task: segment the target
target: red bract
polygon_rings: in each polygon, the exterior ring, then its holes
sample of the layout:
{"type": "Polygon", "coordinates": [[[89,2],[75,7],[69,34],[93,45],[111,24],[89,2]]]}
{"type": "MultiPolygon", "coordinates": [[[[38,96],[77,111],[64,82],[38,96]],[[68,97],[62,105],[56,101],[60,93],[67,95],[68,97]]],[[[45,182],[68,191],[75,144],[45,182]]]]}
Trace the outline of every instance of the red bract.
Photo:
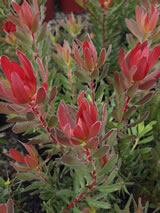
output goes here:
{"type": "Polygon", "coordinates": [[[160,76],[160,70],[159,68],[157,69],[147,76],[147,75],[157,61],[160,55],[160,46],[156,46],[151,52],[148,46],[148,42],[146,40],[145,42],[141,44],[140,41],[133,50],[128,52],[125,56],[124,51],[124,49],[121,49],[119,53],[119,64],[122,71],[126,79],[130,85],[135,84],[140,85],[145,83],[146,84],[147,84],[147,82],[149,87],[153,85],[160,76]]]}
{"type": "Polygon", "coordinates": [[[143,7],[141,11],[141,9],[138,5],[136,8],[136,21],[140,30],[144,35],[149,32],[153,32],[153,31],[155,28],[157,24],[159,16],[159,12],[158,8],[156,8],[152,5],[150,9],[150,11],[148,14],[147,12],[143,7]]]}
{"type": "Polygon", "coordinates": [[[132,19],[127,19],[125,20],[127,25],[129,29],[140,41],[144,41],[144,39],[149,38],[154,30],[157,24],[159,17],[159,11],[157,7],[156,9],[153,5],[149,7],[151,8],[150,9],[148,13],[147,10],[143,8],[141,9],[138,5],[136,8],[136,22],[132,19]]]}
{"type": "Polygon", "coordinates": [[[65,40],[63,46],[59,45],[61,44],[56,44],[57,50],[57,51],[59,54],[63,59],[66,64],[69,64],[70,62],[70,56],[71,50],[68,42],[65,40]]]}
{"type": "Polygon", "coordinates": [[[75,43],[73,46],[74,57],[76,61],[83,69],[88,70],[91,72],[97,67],[99,68],[100,67],[104,64],[106,57],[106,52],[104,48],[102,49],[97,64],[97,52],[95,47],[92,41],[90,39],[89,41],[85,40],[84,39],[83,43],[79,41],[78,42],[82,48],[84,57],[84,62],[80,54],[77,46],[75,43]]]}
{"type": "Polygon", "coordinates": [[[33,1],[34,7],[34,13],[36,14],[33,14],[32,8],[30,6],[27,2],[28,1],[24,0],[22,6],[21,6],[15,2],[12,2],[12,5],[18,16],[18,18],[12,15],[9,15],[8,18],[11,21],[17,21],[15,22],[20,24],[17,24],[23,28],[24,26],[26,29],[26,26],[28,30],[34,32],[36,31],[35,28],[37,29],[37,28],[39,21],[39,11],[38,7],[37,0],[35,0],[33,1]]]}
{"type": "Polygon", "coordinates": [[[8,34],[16,32],[16,25],[9,21],[7,21],[2,24],[4,24],[3,28],[4,32],[8,33],[8,34]]]}
{"type": "Polygon", "coordinates": [[[10,84],[10,88],[4,81],[0,81],[0,94],[2,98],[7,99],[7,100],[18,104],[22,104],[31,103],[34,95],[35,95],[36,91],[36,80],[34,75],[32,66],[28,59],[19,51],[17,49],[17,54],[22,65],[22,67],[18,66],[20,65],[14,61],[10,62],[8,58],[9,57],[3,56],[1,58],[1,64],[2,70],[5,76],[9,82],[10,84]]]}
{"type": "Polygon", "coordinates": [[[58,114],[59,126],[68,137],[69,138],[71,143],[75,145],[86,145],[90,146],[91,149],[96,148],[97,145],[99,141],[98,140],[97,135],[99,132],[101,126],[101,122],[98,119],[98,113],[97,108],[92,102],[88,103],[88,102],[84,97],[85,92],[84,91],[79,95],[78,100],[78,104],[79,108],[77,113],[76,111],[76,117],[74,120],[69,112],[67,104],[66,104],[62,101],[58,109],[58,114]]]}
{"type": "Polygon", "coordinates": [[[38,157],[36,152],[33,146],[31,145],[24,144],[22,143],[24,147],[25,147],[29,154],[26,154],[24,157],[21,153],[14,149],[10,149],[9,152],[9,156],[18,162],[18,164],[15,164],[11,163],[11,164],[16,170],[21,171],[29,171],[38,167],[39,163],[38,157]]]}

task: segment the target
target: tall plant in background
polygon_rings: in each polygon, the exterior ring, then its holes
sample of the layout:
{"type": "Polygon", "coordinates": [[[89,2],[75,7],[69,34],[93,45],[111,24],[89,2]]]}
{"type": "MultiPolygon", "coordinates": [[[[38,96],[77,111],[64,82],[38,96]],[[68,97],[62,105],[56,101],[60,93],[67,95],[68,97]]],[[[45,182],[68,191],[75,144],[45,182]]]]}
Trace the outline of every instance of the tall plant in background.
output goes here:
{"type": "MultiPolygon", "coordinates": [[[[159,176],[158,170],[154,169],[154,173],[158,179],[154,179],[155,187],[154,191],[155,197],[144,192],[146,185],[138,186],[147,179],[147,184],[152,183],[152,179],[147,178],[148,173],[152,172],[156,164],[159,168],[159,146],[154,158],[152,154],[154,148],[146,143],[153,141],[152,128],[156,121],[145,122],[150,112],[143,112],[143,106],[154,97],[159,90],[157,82],[160,77],[160,69],[157,64],[160,54],[160,47],[158,43],[153,49],[148,40],[143,39],[127,52],[122,47],[117,59],[121,72],[114,72],[112,81],[114,86],[111,98],[105,97],[105,85],[104,80],[107,76],[108,65],[106,61],[111,52],[111,46],[107,45],[105,22],[113,1],[78,1],[89,13],[94,20],[92,24],[101,26],[99,51],[89,35],[87,39],[81,40],[75,38],[81,31],[81,21],[77,27],[75,18],[71,15],[68,20],[69,25],[68,32],[74,37],[75,41],[70,43],[66,40],[60,45],[48,29],[47,24],[43,22],[43,16],[36,0],[34,0],[31,6],[26,1],[20,6],[14,2],[8,5],[8,15],[3,27],[6,36],[14,37],[16,42],[7,42],[16,49],[13,60],[5,55],[1,56],[1,67],[3,76],[0,81],[0,98],[5,101],[0,101],[0,112],[8,115],[8,122],[13,123],[13,130],[16,134],[35,130],[37,135],[29,138],[29,144],[22,143],[28,153],[23,155],[15,149],[9,149],[7,156],[17,161],[11,164],[17,172],[15,181],[11,178],[7,181],[0,179],[2,195],[0,207],[4,212],[13,211],[13,202],[16,210],[23,209],[16,200],[17,194],[34,189],[34,193],[38,193],[39,199],[43,200],[42,207],[47,213],[54,212],[107,212],[136,211],[147,212],[149,200],[154,211],[159,208],[159,198],[157,194],[159,190],[158,180],[159,176]],[[118,191],[125,196],[132,192],[123,210],[118,206],[121,202],[118,191]],[[19,178],[22,182],[29,179],[30,185],[24,189],[18,183],[19,178]],[[51,60],[51,49],[49,43],[49,35],[52,40],[53,47],[58,54],[54,54],[51,60]],[[63,69],[53,72],[52,68],[55,64],[54,58],[63,69]],[[95,6],[97,6],[102,19],[97,16],[95,6]],[[42,155],[38,154],[41,148],[46,148],[42,155]],[[142,198],[137,199],[140,188],[142,198]],[[129,209],[132,201],[134,207],[129,209]],[[137,206],[134,198],[139,201],[137,206]],[[15,191],[12,189],[19,185],[15,191]]],[[[156,20],[148,22],[149,16],[144,9],[142,15],[140,14],[141,9],[137,5],[137,20],[142,20],[143,16],[148,17],[146,22],[149,26],[145,26],[146,32],[152,32],[151,25],[153,21],[156,26],[156,20]]],[[[117,5],[113,2],[112,14],[123,6],[123,1],[117,5]]],[[[158,11],[151,5],[151,14],[157,17],[158,11]]],[[[133,21],[126,20],[127,25],[131,26],[133,21]]],[[[143,33],[144,26],[142,21],[140,27],[143,33]]]]}

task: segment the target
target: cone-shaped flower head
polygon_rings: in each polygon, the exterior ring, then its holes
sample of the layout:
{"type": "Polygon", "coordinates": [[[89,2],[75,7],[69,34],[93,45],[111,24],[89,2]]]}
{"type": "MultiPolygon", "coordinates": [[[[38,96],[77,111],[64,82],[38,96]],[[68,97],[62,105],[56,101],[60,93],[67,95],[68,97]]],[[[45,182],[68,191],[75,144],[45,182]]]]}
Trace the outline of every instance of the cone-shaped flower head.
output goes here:
{"type": "Polygon", "coordinates": [[[102,48],[98,61],[97,58],[97,52],[95,47],[91,39],[88,41],[89,40],[84,40],[83,43],[81,41],[77,40],[77,41],[80,45],[82,48],[83,53],[84,57],[84,61],[80,55],[77,45],[74,42],[73,47],[73,54],[76,61],[79,65],[81,67],[85,70],[87,70],[91,72],[93,72],[95,68],[100,68],[104,63],[107,55],[106,52],[105,48],[102,48]]]}
{"type": "Polygon", "coordinates": [[[68,106],[63,102],[59,105],[58,111],[58,115],[59,125],[60,127],[63,131],[70,139],[72,144],[77,145],[85,145],[91,141],[92,140],[93,142],[93,137],[95,140],[97,144],[98,142],[98,138],[96,138],[96,137],[99,132],[101,126],[101,122],[98,119],[98,113],[97,108],[92,102],[88,103],[88,102],[84,97],[85,93],[84,91],[79,95],[78,100],[78,104],[79,108],[77,113],[76,111],[76,115],[75,119],[73,119],[68,110],[68,106]]]}
{"type": "Polygon", "coordinates": [[[34,75],[32,66],[28,59],[21,52],[17,50],[17,54],[22,66],[22,67],[16,62],[14,61],[10,62],[7,56],[2,56],[1,59],[1,64],[2,70],[10,85],[10,88],[4,81],[0,81],[0,95],[9,101],[19,104],[24,104],[32,102],[32,99],[36,92],[36,80],[34,75]]]}
{"type": "Polygon", "coordinates": [[[160,55],[160,46],[156,46],[151,52],[148,46],[148,42],[146,40],[145,42],[141,44],[140,41],[133,50],[128,52],[125,56],[124,51],[123,49],[120,50],[119,55],[119,64],[122,71],[126,79],[131,84],[140,84],[148,81],[154,83],[155,83],[158,78],[160,77],[160,70],[159,68],[151,73],[152,74],[147,75],[151,70],[156,63],[160,55]]]}
{"type": "Polygon", "coordinates": [[[157,24],[159,17],[159,12],[158,8],[156,8],[152,5],[149,12],[145,11],[147,10],[143,8],[142,9],[138,6],[136,6],[136,21],[141,32],[145,35],[145,34],[153,32],[153,31],[155,28],[157,24]]]}
{"type": "Polygon", "coordinates": [[[34,7],[34,14],[31,7],[27,2],[28,1],[24,0],[23,4],[21,6],[15,2],[12,2],[12,6],[16,12],[18,16],[17,19],[15,16],[11,15],[8,16],[8,18],[12,23],[12,20],[16,22],[14,23],[18,23],[18,26],[23,28],[27,28],[28,30],[32,32],[36,32],[38,28],[39,20],[39,10],[37,2],[37,0],[35,0],[33,1],[34,7]]]}
{"type": "MultiPolygon", "coordinates": [[[[157,24],[159,17],[159,12],[158,8],[156,8],[152,5],[150,5],[149,10],[148,12],[145,8],[141,8],[138,6],[136,6],[136,21],[132,19],[125,19],[127,26],[132,33],[140,40],[138,41],[143,41],[153,35],[155,36],[153,32],[157,24]]],[[[156,36],[158,36],[158,33],[156,33],[156,36]]]]}
{"type": "Polygon", "coordinates": [[[33,146],[34,145],[30,145],[24,144],[22,143],[25,148],[28,152],[30,154],[26,154],[24,157],[21,153],[14,149],[10,149],[9,154],[9,156],[18,162],[18,164],[16,163],[11,163],[12,166],[18,171],[29,171],[38,167],[39,163],[38,157],[35,149],[33,146]]]}

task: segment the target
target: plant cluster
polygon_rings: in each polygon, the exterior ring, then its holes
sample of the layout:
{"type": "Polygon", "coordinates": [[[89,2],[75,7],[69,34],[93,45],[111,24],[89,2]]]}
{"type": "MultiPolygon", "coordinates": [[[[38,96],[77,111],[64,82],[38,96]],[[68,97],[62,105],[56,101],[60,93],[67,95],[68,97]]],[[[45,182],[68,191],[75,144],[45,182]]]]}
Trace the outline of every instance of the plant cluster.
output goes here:
{"type": "Polygon", "coordinates": [[[80,213],[111,212],[122,213],[141,213],[158,212],[160,208],[160,162],[160,145],[153,131],[154,125],[159,124],[156,120],[150,119],[149,114],[152,109],[147,106],[149,101],[159,96],[159,88],[160,68],[159,64],[160,46],[159,2],[143,0],[135,8],[135,18],[126,17],[122,26],[126,25],[131,33],[127,35],[116,57],[112,58],[112,51],[117,48],[114,44],[121,45],[121,34],[123,27],[116,30],[114,23],[115,14],[119,17],[122,10],[124,16],[126,9],[132,7],[128,1],[122,0],[77,0],[89,16],[90,29],[87,33],[86,21],[71,14],[59,26],[55,26],[55,31],[53,35],[44,19],[44,2],[35,0],[30,4],[25,0],[19,4],[19,2],[2,0],[2,7],[0,11],[1,27],[1,54],[0,63],[1,67],[0,90],[0,113],[7,114],[7,122],[12,124],[12,131],[16,134],[24,134],[28,136],[28,141],[20,141],[21,150],[12,147],[4,153],[11,160],[10,165],[16,170],[16,174],[6,180],[2,174],[0,178],[0,212],[4,213],[25,212],[25,204],[26,196],[36,195],[41,203],[41,211],[48,213],[80,213]],[[112,66],[108,67],[110,60],[112,66]],[[116,67],[118,71],[112,70],[116,67]],[[111,20],[107,24],[106,20],[111,20]],[[113,34],[113,38],[109,37],[113,34]]]}

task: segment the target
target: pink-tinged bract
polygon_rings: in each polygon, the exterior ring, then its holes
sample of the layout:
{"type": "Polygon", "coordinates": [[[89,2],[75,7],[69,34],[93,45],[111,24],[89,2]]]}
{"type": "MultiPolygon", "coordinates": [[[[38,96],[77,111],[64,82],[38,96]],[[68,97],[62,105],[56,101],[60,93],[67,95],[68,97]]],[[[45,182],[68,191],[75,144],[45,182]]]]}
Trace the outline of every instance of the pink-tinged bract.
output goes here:
{"type": "Polygon", "coordinates": [[[1,64],[2,70],[5,76],[9,82],[11,87],[11,88],[7,87],[7,85],[2,81],[0,81],[0,95],[4,96],[6,98],[10,101],[19,104],[24,104],[32,102],[32,99],[36,92],[36,81],[31,63],[29,61],[20,51],[17,51],[17,54],[22,65],[22,67],[16,62],[14,61],[10,62],[7,56],[2,56],[1,59],[1,64]]]}
{"type": "Polygon", "coordinates": [[[141,32],[145,35],[147,33],[152,33],[155,28],[157,24],[159,16],[159,12],[158,8],[156,8],[152,5],[150,8],[149,14],[146,10],[147,9],[142,8],[142,9],[138,6],[136,6],[136,21],[141,32]]]}
{"type": "Polygon", "coordinates": [[[135,84],[139,85],[143,84],[147,82],[151,85],[160,77],[160,74],[159,69],[154,71],[148,75],[147,75],[151,70],[156,63],[160,55],[160,45],[155,47],[152,51],[150,51],[147,40],[146,42],[141,43],[139,42],[133,50],[128,52],[125,56],[125,54],[123,49],[120,50],[118,60],[121,69],[127,81],[127,85],[128,83],[131,85],[135,84]]]}
{"type": "MultiPolygon", "coordinates": [[[[28,30],[34,33],[35,32],[37,31],[39,22],[39,11],[38,7],[37,0],[34,0],[33,2],[35,13],[35,15],[33,12],[31,7],[26,0],[24,0],[23,4],[21,6],[15,2],[12,2],[12,6],[16,12],[18,16],[19,23],[23,29],[24,26],[28,30]]],[[[15,17],[13,15],[9,15],[8,17],[10,21],[15,17]]]]}
{"type": "MultiPolygon", "coordinates": [[[[77,113],[76,120],[73,119],[69,112],[67,104],[66,104],[62,101],[58,109],[58,115],[59,125],[60,127],[63,131],[69,138],[72,144],[77,145],[87,145],[87,141],[91,141],[95,144],[95,140],[98,145],[98,138],[96,138],[100,130],[101,124],[101,123],[98,119],[98,111],[96,105],[91,102],[89,103],[84,97],[85,93],[84,91],[79,95],[78,100],[78,104],[79,108],[77,113]],[[94,140],[92,139],[95,138],[94,140]]],[[[90,147],[95,147],[95,145],[93,146],[90,145],[90,147]]]]}
{"type": "Polygon", "coordinates": [[[10,164],[17,170],[22,171],[29,171],[36,168],[37,166],[38,168],[39,162],[38,157],[36,152],[33,146],[34,145],[23,144],[23,143],[21,144],[25,147],[29,154],[26,154],[24,157],[21,153],[14,149],[10,149],[9,152],[9,156],[15,160],[19,163],[18,165],[13,163],[10,164]]]}

